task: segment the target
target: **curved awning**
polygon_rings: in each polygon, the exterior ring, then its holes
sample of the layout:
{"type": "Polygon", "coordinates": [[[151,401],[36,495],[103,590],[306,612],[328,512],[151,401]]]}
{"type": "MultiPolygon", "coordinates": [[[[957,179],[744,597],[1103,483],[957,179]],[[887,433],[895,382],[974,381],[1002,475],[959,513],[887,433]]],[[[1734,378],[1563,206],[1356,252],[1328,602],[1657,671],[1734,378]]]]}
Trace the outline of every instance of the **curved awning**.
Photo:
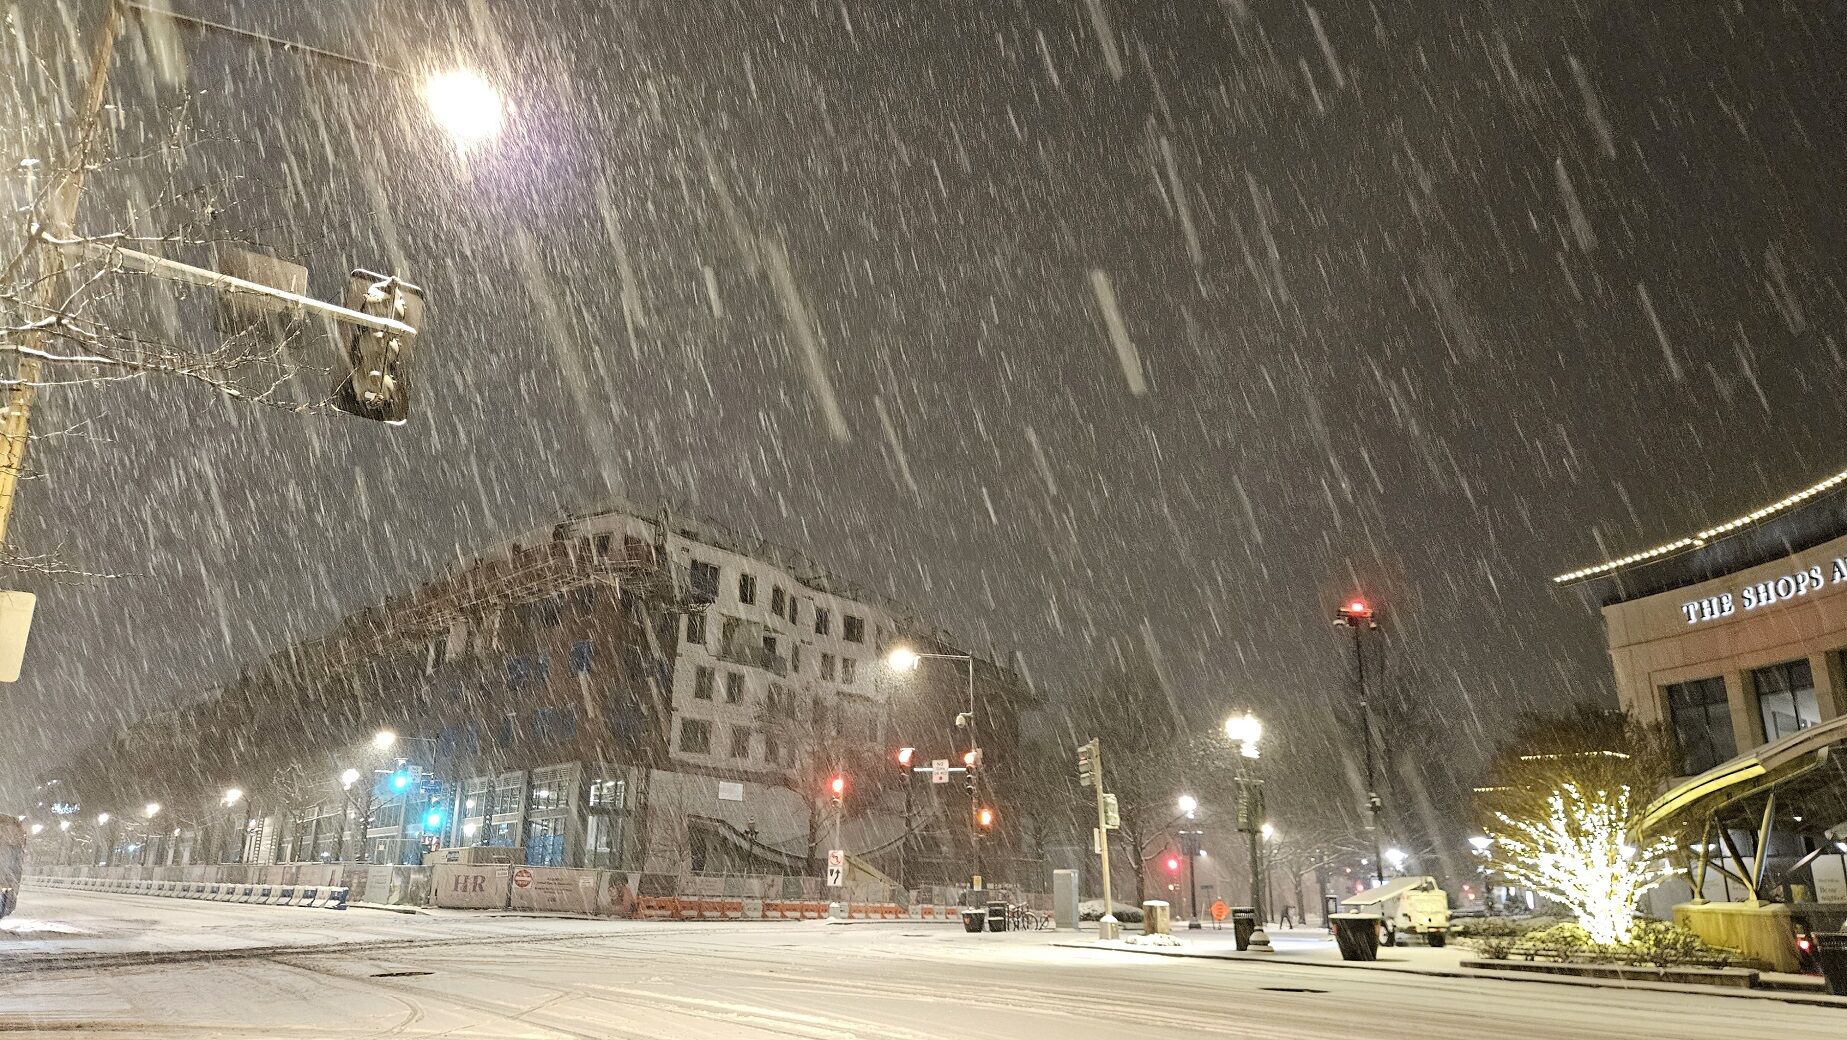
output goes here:
{"type": "Polygon", "coordinates": [[[1832,747],[1847,742],[1847,715],[1823,722],[1737,757],[1670,787],[1648,806],[1641,828],[1650,833],[1672,820],[1694,810],[1717,808],[1771,787],[1781,787],[1828,764],[1832,747]]]}

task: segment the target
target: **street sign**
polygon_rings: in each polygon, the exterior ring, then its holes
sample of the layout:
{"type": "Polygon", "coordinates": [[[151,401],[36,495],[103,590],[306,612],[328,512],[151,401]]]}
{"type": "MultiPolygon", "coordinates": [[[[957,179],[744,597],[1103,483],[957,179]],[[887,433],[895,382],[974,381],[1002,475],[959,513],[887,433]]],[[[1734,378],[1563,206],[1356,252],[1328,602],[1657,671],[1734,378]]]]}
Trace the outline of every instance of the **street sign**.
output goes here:
{"type": "Polygon", "coordinates": [[[522,866],[515,870],[512,877],[513,883],[515,887],[523,890],[529,888],[533,882],[533,872],[528,868],[522,866]]]}
{"type": "Polygon", "coordinates": [[[1096,855],[1102,855],[1104,845],[1103,838],[1103,831],[1097,828],[1093,828],[1092,837],[1092,853],[1096,855]]]}
{"type": "Polygon", "coordinates": [[[845,855],[844,850],[836,849],[832,849],[828,851],[827,863],[829,867],[843,867],[845,862],[845,855]]]}
{"type": "Polygon", "coordinates": [[[1119,829],[1121,825],[1119,807],[1117,795],[1107,793],[1103,795],[1104,809],[1105,827],[1112,830],[1119,829]]]}
{"type": "Polygon", "coordinates": [[[1203,832],[1197,830],[1179,831],[1181,851],[1183,855],[1191,857],[1200,855],[1202,851],[1203,832]]]}
{"type": "Polygon", "coordinates": [[[950,777],[950,761],[946,759],[935,759],[930,763],[931,780],[932,784],[947,784],[950,777]]]}
{"type": "Polygon", "coordinates": [[[846,860],[844,850],[832,849],[828,851],[826,871],[826,884],[831,887],[839,887],[844,885],[845,865],[846,860]]]}
{"type": "Polygon", "coordinates": [[[1221,899],[1214,901],[1210,906],[1209,911],[1214,920],[1221,922],[1229,915],[1229,906],[1221,899]]]}

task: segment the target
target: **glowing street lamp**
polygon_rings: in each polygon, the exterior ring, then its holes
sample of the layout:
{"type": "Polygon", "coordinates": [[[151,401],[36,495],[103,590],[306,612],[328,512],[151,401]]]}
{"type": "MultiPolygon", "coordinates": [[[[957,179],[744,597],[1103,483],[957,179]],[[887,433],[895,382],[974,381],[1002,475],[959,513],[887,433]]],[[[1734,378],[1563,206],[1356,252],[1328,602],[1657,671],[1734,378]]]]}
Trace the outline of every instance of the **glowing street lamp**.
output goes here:
{"type": "Polygon", "coordinates": [[[887,657],[887,663],[894,671],[911,671],[916,669],[921,661],[920,655],[907,647],[899,646],[890,651],[887,657]]]}
{"type": "Polygon", "coordinates": [[[98,826],[107,825],[111,818],[111,814],[104,812],[100,812],[95,819],[98,826]]]}
{"type": "Polygon", "coordinates": [[[505,118],[505,102],[499,92],[479,73],[464,68],[431,74],[425,81],[423,95],[434,120],[453,140],[459,151],[464,152],[498,135],[505,118]]]}
{"type": "Polygon", "coordinates": [[[157,802],[147,802],[143,810],[144,817],[151,820],[161,812],[162,808],[161,804],[157,802]]]}
{"type": "Polygon", "coordinates": [[[69,819],[59,821],[59,829],[61,832],[65,832],[69,831],[72,825],[69,819]]]}
{"type": "Polygon", "coordinates": [[[1194,796],[1182,794],[1177,801],[1177,809],[1180,813],[1188,818],[1193,818],[1197,811],[1199,803],[1194,796]]]}
{"type": "Polygon", "coordinates": [[[1401,849],[1394,847],[1388,849],[1383,853],[1384,857],[1391,865],[1394,870],[1401,871],[1408,859],[1408,855],[1401,849]]]}
{"type": "Polygon", "coordinates": [[[30,825],[29,831],[31,835],[35,836],[43,832],[44,828],[44,823],[35,822],[30,825]]]}
{"type": "Polygon", "coordinates": [[[382,751],[390,749],[398,741],[398,736],[395,731],[388,729],[382,729],[373,735],[372,743],[375,748],[382,751]]]}
{"type": "Polygon", "coordinates": [[[341,773],[340,778],[343,788],[350,790],[353,785],[359,780],[360,774],[357,769],[349,768],[341,773]]]}
{"type": "Polygon", "coordinates": [[[1493,846],[1493,840],[1486,836],[1478,836],[1469,837],[1468,842],[1474,852],[1480,855],[1487,855],[1488,851],[1493,846]]]}
{"type": "Polygon", "coordinates": [[[1228,739],[1239,746],[1243,757],[1253,759],[1259,757],[1258,744],[1264,733],[1263,723],[1250,712],[1227,719],[1223,727],[1228,739]]]}
{"type": "Polygon", "coordinates": [[[221,801],[224,806],[229,807],[236,806],[243,798],[245,793],[241,788],[233,787],[226,790],[221,797],[221,801]]]}

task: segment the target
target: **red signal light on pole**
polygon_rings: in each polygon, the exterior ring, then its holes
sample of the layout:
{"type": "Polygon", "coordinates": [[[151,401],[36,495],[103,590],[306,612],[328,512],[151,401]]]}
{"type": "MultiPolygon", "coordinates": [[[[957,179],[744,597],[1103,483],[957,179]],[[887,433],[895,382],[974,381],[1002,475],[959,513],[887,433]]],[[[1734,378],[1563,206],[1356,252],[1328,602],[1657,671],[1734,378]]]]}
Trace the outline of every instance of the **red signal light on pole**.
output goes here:
{"type": "Polygon", "coordinates": [[[843,797],[846,784],[844,776],[836,774],[830,781],[829,786],[833,801],[837,804],[841,802],[843,797]]]}
{"type": "Polygon", "coordinates": [[[991,808],[983,807],[978,810],[977,817],[978,825],[984,830],[992,827],[994,820],[994,814],[991,808]]]}
{"type": "Polygon", "coordinates": [[[1174,873],[1178,873],[1181,866],[1181,859],[1176,855],[1170,854],[1166,860],[1166,866],[1169,872],[1174,873]]]}
{"type": "Polygon", "coordinates": [[[915,752],[915,748],[911,747],[904,747],[897,750],[897,761],[900,767],[907,768],[911,766],[915,752]]]}
{"type": "Polygon", "coordinates": [[[965,753],[963,757],[964,766],[970,770],[976,769],[981,765],[982,759],[982,749],[976,748],[965,753]]]}

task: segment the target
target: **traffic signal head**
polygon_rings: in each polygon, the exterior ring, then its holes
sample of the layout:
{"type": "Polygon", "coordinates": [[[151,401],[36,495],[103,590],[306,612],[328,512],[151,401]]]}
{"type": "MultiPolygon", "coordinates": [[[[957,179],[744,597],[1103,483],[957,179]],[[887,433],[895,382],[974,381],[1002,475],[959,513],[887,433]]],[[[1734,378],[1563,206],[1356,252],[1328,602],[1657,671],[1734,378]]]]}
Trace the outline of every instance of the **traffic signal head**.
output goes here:
{"type": "Polygon", "coordinates": [[[1178,873],[1181,866],[1181,860],[1179,856],[1174,854],[1169,854],[1166,860],[1166,868],[1171,873],[1178,873]]]}
{"type": "Polygon", "coordinates": [[[985,807],[981,807],[977,813],[976,820],[979,826],[984,830],[992,828],[994,820],[994,814],[991,808],[985,807]]]}
{"type": "Polygon", "coordinates": [[[964,766],[968,769],[973,770],[981,766],[982,760],[982,751],[978,747],[965,753],[963,757],[964,766]]]}
{"type": "Polygon", "coordinates": [[[431,807],[427,812],[424,818],[424,825],[426,829],[435,829],[441,827],[444,819],[443,811],[438,807],[431,807]]]}
{"type": "Polygon", "coordinates": [[[394,277],[356,269],[350,276],[345,302],[347,309],[390,320],[410,329],[383,330],[357,325],[345,326],[346,343],[333,400],[339,409],[365,418],[400,424],[408,418],[409,394],[409,368],[413,341],[424,317],[423,289],[394,277]]]}
{"type": "Polygon", "coordinates": [[[903,768],[910,768],[915,752],[915,748],[911,747],[903,747],[898,750],[897,755],[897,761],[899,766],[903,768]]]}
{"type": "Polygon", "coordinates": [[[831,780],[829,784],[829,788],[833,801],[837,804],[841,802],[843,798],[846,782],[843,775],[836,774],[831,780]]]}
{"type": "Polygon", "coordinates": [[[412,778],[410,770],[401,768],[392,774],[391,783],[393,789],[400,791],[407,790],[411,784],[412,778]]]}

